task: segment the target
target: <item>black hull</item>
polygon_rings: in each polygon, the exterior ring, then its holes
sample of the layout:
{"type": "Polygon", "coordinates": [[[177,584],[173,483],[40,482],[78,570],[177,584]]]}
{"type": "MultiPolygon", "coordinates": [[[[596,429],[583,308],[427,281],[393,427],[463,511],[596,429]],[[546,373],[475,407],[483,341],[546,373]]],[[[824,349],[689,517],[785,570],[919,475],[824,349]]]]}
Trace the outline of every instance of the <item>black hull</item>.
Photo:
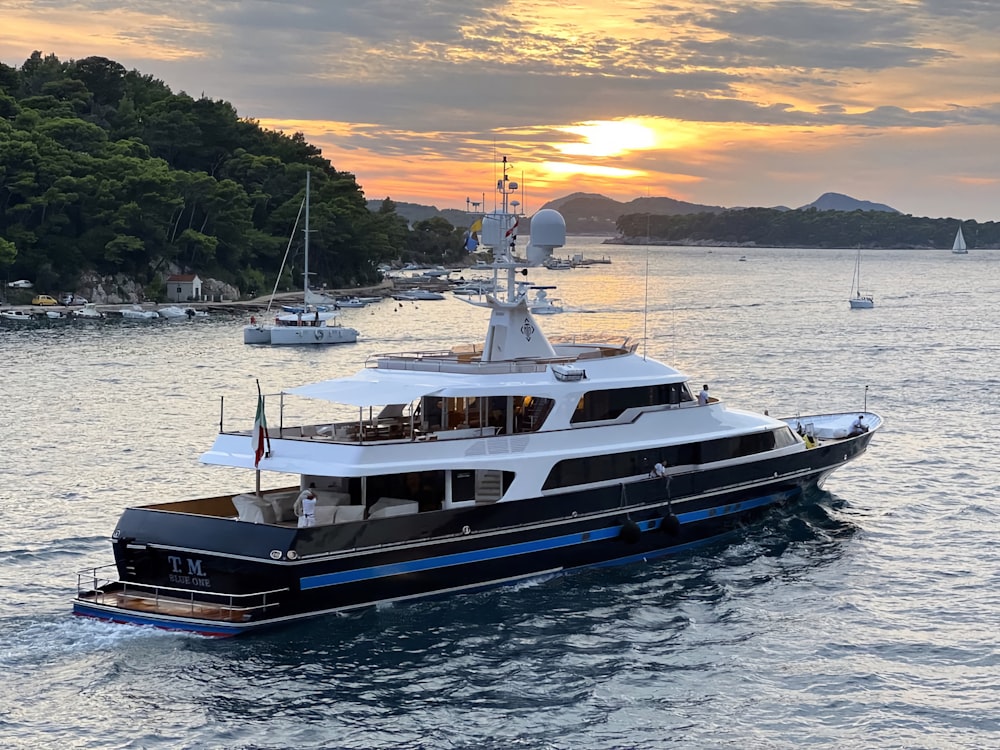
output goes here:
{"type": "Polygon", "coordinates": [[[239,622],[211,625],[191,617],[170,617],[122,611],[83,597],[74,606],[78,614],[228,635],[276,623],[377,604],[489,587],[537,576],[574,569],[622,563],[673,553],[721,536],[765,513],[770,508],[796,500],[805,489],[820,483],[827,473],[865,451],[870,434],[792,455],[713,470],[682,473],[667,480],[654,479],[533,499],[304,529],[295,529],[146,509],[129,509],[120,518],[114,546],[119,577],[124,584],[187,590],[185,596],[217,602],[226,596],[271,592],[266,606],[243,615],[239,622]]]}

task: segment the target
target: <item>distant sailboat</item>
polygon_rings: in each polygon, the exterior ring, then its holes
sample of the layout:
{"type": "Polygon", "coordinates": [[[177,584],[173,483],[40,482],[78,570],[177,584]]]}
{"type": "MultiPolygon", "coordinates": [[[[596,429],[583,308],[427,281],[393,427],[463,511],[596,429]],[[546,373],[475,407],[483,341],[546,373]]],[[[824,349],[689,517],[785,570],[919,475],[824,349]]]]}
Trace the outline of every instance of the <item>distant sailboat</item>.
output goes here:
{"type": "Polygon", "coordinates": [[[952,253],[957,254],[967,254],[968,252],[966,242],[962,230],[961,225],[959,225],[954,241],[952,249],[952,253]]]}
{"type": "Polygon", "coordinates": [[[870,309],[874,307],[874,301],[872,296],[862,294],[861,289],[860,275],[861,253],[861,248],[859,247],[857,253],[853,279],[851,297],[849,301],[851,309],[870,309]]]}

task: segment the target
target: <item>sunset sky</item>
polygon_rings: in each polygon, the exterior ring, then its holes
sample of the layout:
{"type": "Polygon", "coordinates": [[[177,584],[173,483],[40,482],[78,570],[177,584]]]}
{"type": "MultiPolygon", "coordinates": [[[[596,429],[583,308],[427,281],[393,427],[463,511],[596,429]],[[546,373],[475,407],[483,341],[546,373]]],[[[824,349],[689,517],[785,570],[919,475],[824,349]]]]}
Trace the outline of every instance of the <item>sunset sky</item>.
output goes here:
{"type": "Polygon", "coordinates": [[[828,191],[877,202],[920,216],[1000,221],[1000,8],[995,0],[698,0],[503,0],[185,0],[3,0],[0,16],[0,61],[19,68],[35,49],[65,60],[101,55],[162,80],[174,91],[230,101],[240,114],[275,129],[303,132],[337,168],[354,173],[367,196],[465,209],[467,200],[493,202],[494,154],[507,154],[525,191],[522,208],[531,214],[548,200],[582,190],[622,200],[651,195],[721,206],[802,206],[828,191]]]}

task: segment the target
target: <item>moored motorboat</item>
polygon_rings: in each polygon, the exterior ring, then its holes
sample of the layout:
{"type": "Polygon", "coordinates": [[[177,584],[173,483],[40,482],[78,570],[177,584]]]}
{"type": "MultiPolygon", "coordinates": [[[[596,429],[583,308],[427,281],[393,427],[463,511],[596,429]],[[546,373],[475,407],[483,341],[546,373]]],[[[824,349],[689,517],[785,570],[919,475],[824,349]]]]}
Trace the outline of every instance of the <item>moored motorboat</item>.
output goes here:
{"type": "Polygon", "coordinates": [[[188,317],[185,309],[178,306],[171,305],[159,308],[156,312],[159,317],[172,320],[186,319],[188,317]]]}
{"type": "Polygon", "coordinates": [[[105,314],[99,310],[96,303],[87,302],[80,309],[73,311],[72,316],[77,319],[90,320],[99,320],[105,318],[105,314]]]}
{"type": "Polygon", "coordinates": [[[34,316],[28,311],[17,309],[0,310],[0,320],[8,321],[17,323],[32,322],[35,320],[34,316]]]}
{"type": "Polygon", "coordinates": [[[393,299],[400,301],[437,301],[445,299],[445,295],[441,293],[422,289],[417,288],[398,292],[392,295],[393,299]]]}
{"type": "Polygon", "coordinates": [[[131,306],[120,310],[121,317],[125,319],[138,320],[149,320],[158,319],[160,316],[155,310],[145,309],[139,304],[134,304],[131,306]]]}
{"type": "MultiPolygon", "coordinates": [[[[334,612],[488,587],[586,567],[645,560],[720,538],[769,509],[795,500],[838,468],[863,454],[883,420],[864,410],[864,429],[853,429],[859,412],[779,419],[731,408],[716,397],[699,404],[684,373],[643,355],[628,341],[552,343],[541,331],[525,297],[516,293],[516,216],[507,210],[515,185],[508,180],[506,159],[499,189],[504,207],[483,219],[483,238],[507,273],[506,294],[486,297],[490,317],[483,343],[441,351],[374,354],[360,372],[259,397],[254,429],[220,431],[202,463],[247,471],[246,489],[230,495],[126,508],[112,535],[115,564],[79,574],[75,614],[225,637],[334,612]],[[296,476],[295,484],[260,490],[262,476],[296,476]],[[315,414],[290,424],[284,414],[315,414]],[[265,415],[282,416],[276,427],[268,427],[265,415]]],[[[545,208],[533,216],[529,262],[538,264],[565,240],[565,223],[556,212],[545,208]]]]}
{"type": "Polygon", "coordinates": [[[356,309],[365,307],[368,303],[368,302],[357,297],[350,297],[348,298],[338,298],[334,301],[336,305],[341,308],[351,308],[356,309]]]}
{"type": "Polygon", "coordinates": [[[557,300],[548,296],[548,291],[558,288],[552,285],[537,286],[538,285],[523,284],[519,293],[526,297],[529,290],[534,291],[534,296],[528,300],[528,307],[533,315],[547,315],[556,314],[564,312],[564,308],[559,304],[557,300]]]}

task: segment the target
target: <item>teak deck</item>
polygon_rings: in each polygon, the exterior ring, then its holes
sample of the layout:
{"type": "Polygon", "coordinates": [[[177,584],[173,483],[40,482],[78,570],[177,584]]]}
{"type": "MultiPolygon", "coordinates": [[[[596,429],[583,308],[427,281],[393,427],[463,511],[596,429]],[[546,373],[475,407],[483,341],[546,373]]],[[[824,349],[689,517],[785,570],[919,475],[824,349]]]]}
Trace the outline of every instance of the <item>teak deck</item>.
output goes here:
{"type": "Polygon", "coordinates": [[[195,602],[164,597],[143,596],[119,591],[102,592],[96,591],[85,594],[81,593],[78,598],[83,601],[89,601],[96,604],[118,608],[126,612],[140,612],[172,616],[231,622],[243,622],[250,618],[251,612],[249,608],[242,608],[213,603],[195,602]]]}

